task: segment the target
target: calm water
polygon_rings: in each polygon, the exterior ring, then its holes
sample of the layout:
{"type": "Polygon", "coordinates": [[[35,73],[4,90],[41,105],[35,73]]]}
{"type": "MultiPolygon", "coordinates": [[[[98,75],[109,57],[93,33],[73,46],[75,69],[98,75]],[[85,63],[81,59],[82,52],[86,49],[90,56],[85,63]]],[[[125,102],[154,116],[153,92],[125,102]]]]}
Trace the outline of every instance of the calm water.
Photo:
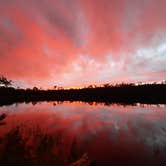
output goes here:
{"type": "Polygon", "coordinates": [[[0,165],[23,165],[45,166],[49,165],[64,166],[68,166],[75,161],[77,161],[83,154],[87,154],[88,158],[92,161],[93,165],[107,166],[128,165],[147,165],[163,166],[166,165],[166,105],[142,105],[138,104],[134,106],[126,106],[114,104],[107,106],[103,104],[73,103],[53,103],[41,102],[43,103],[31,104],[16,104],[9,106],[0,107],[0,115],[4,114],[8,115],[2,120],[0,120],[0,165]]]}

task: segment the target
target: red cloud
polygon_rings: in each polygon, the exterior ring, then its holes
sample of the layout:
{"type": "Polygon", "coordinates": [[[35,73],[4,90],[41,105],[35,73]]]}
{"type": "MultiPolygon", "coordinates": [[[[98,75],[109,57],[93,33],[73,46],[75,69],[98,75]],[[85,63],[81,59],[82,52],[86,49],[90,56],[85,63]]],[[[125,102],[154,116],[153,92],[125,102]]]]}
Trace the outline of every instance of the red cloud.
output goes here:
{"type": "Polygon", "coordinates": [[[24,81],[33,85],[37,80],[43,86],[47,87],[53,84],[60,84],[63,86],[80,85],[95,82],[102,82],[132,80],[138,81],[151,79],[155,71],[155,80],[165,79],[163,72],[166,70],[164,66],[166,60],[165,55],[166,50],[156,52],[155,48],[157,49],[165,42],[166,30],[165,32],[166,25],[165,14],[166,2],[162,0],[157,1],[153,0],[146,1],[140,0],[126,0],[122,1],[118,0],[94,0],[90,1],[86,0],[74,0],[69,2],[64,0],[60,1],[53,0],[45,1],[32,0],[24,2],[17,0],[12,1],[6,0],[7,1],[0,0],[0,67],[1,73],[12,79],[20,81],[24,81]],[[154,48],[154,52],[146,51],[147,56],[150,52],[151,57],[146,58],[146,55],[138,58],[136,53],[141,49],[148,49],[154,48]],[[138,76],[135,76],[135,70],[143,61],[142,72],[137,72],[138,76]],[[164,62],[159,66],[160,61],[164,62]],[[148,73],[146,76],[142,73],[148,73]],[[159,67],[162,72],[158,71],[159,67]],[[80,66],[81,71],[77,66],[80,66]]]}

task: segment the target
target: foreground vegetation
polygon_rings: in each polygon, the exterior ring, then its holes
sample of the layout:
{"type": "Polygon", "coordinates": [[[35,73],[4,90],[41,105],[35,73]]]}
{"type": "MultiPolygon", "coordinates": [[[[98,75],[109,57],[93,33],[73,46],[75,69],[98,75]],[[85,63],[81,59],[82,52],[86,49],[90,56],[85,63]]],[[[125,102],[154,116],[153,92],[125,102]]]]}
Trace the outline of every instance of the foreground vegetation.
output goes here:
{"type": "Polygon", "coordinates": [[[137,85],[133,84],[124,84],[112,85],[106,84],[103,86],[96,87],[91,86],[80,89],[63,89],[45,90],[41,90],[37,88],[29,89],[18,89],[11,87],[0,87],[0,105],[11,104],[17,102],[31,102],[36,101],[34,102],[43,101],[78,101],[91,102],[95,102],[116,103],[114,102],[123,103],[147,103],[166,104],[166,84],[164,83],[158,84],[154,83],[152,84],[141,84],[137,85]]]}

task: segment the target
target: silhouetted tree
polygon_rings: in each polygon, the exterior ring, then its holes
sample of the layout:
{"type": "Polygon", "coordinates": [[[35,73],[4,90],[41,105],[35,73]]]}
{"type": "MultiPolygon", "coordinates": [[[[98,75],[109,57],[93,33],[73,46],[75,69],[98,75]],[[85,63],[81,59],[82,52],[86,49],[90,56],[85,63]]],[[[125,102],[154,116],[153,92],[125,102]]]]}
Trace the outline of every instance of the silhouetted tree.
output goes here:
{"type": "Polygon", "coordinates": [[[34,92],[35,91],[36,91],[40,90],[36,87],[33,87],[34,92]]]}
{"type": "Polygon", "coordinates": [[[166,84],[166,80],[165,80],[160,83],[162,84],[166,84]]]}
{"type": "Polygon", "coordinates": [[[89,85],[88,88],[93,88],[93,85],[89,85]]]}
{"type": "Polygon", "coordinates": [[[57,89],[57,86],[56,85],[52,88],[57,89]]]}
{"type": "Polygon", "coordinates": [[[61,87],[57,87],[58,90],[64,90],[64,88],[60,86],[61,87]]]}
{"type": "Polygon", "coordinates": [[[2,76],[0,76],[0,85],[4,85],[6,87],[10,86],[11,84],[12,86],[12,80],[8,80],[6,77],[2,76]]]}
{"type": "Polygon", "coordinates": [[[103,87],[107,88],[110,87],[110,84],[108,83],[104,84],[103,83],[103,87]]]}

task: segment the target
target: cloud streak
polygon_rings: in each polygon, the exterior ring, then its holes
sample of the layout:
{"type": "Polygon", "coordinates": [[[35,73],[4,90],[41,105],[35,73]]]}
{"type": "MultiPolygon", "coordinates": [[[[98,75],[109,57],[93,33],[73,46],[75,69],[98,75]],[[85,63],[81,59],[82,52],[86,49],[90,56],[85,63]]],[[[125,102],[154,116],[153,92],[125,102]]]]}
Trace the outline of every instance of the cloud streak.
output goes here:
{"type": "Polygon", "coordinates": [[[122,1],[118,0],[91,0],[70,0],[31,0],[27,1],[15,0],[12,1],[8,0],[4,1],[0,0],[0,69],[1,73],[14,80],[17,80],[20,85],[25,82],[24,86],[33,86],[38,83],[43,87],[48,87],[56,84],[64,86],[79,86],[92,83],[131,81],[150,81],[166,79],[165,75],[166,69],[166,46],[165,48],[166,27],[165,13],[166,3],[164,0],[126,0],[122,1]]]}

